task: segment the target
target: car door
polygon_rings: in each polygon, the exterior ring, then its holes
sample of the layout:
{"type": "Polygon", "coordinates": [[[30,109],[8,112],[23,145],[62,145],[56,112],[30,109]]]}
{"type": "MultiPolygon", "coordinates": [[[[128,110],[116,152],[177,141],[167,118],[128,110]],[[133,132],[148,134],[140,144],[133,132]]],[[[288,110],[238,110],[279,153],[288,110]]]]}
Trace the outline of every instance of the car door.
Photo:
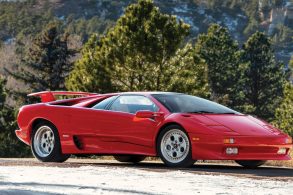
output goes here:
{"type": "Polygon", "coordinates": [[[135,113],[140,110],[147,110],[155,112],[159,109],[149,98],[141,95],[122,95],[120,96],[110,97],[98,103],[91,108],[72,108],[68,113],[70,116],[70,129],[73,135],[76,135],[84,145],[84,149],[88,151],[100,153],[127,153],[131,152],[144,153],[144,151],[151,153],[154,149],[153,136],[154,138],[156,127],[160,124],[160,119],[140,118],[135,117],[135,113]]]}
{"type": "Polygon", "coordinates": [[[111,142],[111,148],[119,151],[124,150],[126,151],[144,147],[147,148],[151,148],[154,146],[153,139],[155,132],[156,128],[160,121],[158,120],[147,118],[139,118],[135,117],[135,113],[140,110],[147,110],[157,112],[159,108],[152,102],[149,98],[142,95],[121,95],[110,105],[108,107],[107,121],[102,122],[103,124],[103,130],[99,130],[100,134],[101,133],[107,134],[109,139],[108,141],[111,142]]]}

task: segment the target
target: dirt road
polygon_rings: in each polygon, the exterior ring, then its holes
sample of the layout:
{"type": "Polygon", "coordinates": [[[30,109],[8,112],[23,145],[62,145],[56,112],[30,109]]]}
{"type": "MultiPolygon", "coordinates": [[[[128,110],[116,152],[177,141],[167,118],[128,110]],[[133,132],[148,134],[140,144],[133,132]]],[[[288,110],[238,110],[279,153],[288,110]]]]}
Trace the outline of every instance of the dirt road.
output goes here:
{"type": "Polygon", "coordinates": [[[160,162],[143,162],[137,165],[129,164],[108,160],[72,159],[64,163],[41,163],[33,159],[0,159],[0,195],[13,194],[42,194],[46,195],[50,194],[183,194],[283,194],[290,194],[293,190],[293,169],[284,167],[270,167],[266,166],[256,169],[245,169],[235,164],[224,164],[218,165],[214,164],[200,163],[195,164],[192,168],[184,169],[171,169],[166,167],[160,162]]]}

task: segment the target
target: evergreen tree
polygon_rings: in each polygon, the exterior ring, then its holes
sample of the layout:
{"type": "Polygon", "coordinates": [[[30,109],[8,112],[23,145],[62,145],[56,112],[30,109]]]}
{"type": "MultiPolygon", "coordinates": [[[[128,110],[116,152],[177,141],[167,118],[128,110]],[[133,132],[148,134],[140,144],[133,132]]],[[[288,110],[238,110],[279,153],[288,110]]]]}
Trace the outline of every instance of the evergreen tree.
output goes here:
{"type": "Polygon", "coordinates": [[[27,146],[19,140],[18,139],[15,135],[14,131],[15,131],[17,127],[15,119],[14,110],[6,105],[5,104],[6,96],[6,92],[4,87],[5,83],[5,82],[1,77],[0,79],[0,157],[23,157],[28,156],[30,155],[30,151],[28,146],[27,146]]]}
{"type": "MultiPolygon", "coordinates": [[[[189,63],[196,63],[190,60],[190,54],[186,55],[186,48],[180,51],[183,42],[189,32],[189,26],[181,21],[177,21],[176,17],[161,13],[151,0],[139,0],[138,2],[127,7],[124,15],[119,18],[115,26],[109,30],[107,34],[99,39],[96,36],[92,37],[83,49],[83,57],[76,63],[74,68],[67,80],[66,84],[69,89],[78,90],[85,90],[98,92],[121,91],[154,90],[168,90],[185,91],[185,86],[179,85],[175,88],[169,84],[175,83],[173,78],[177,75],[176,69],[190,71],[189,76],[196,78],[196,73],[191,74],[197,70],[186,70],[187,66],[182,64],[185,61],[189,63]]],[[[187,68],[195,68],[198,67],[193,64],[187,68]]],[[[195,80],[193,79],[194,88],[197,88],[195,80]]]]}
{"type": "Polygon", "coordinates": [[[207,34],[200,34],[195,45],[195,52],[200,58],[204,60],[208,67],[208,82],[211,89],[211,98],[216,101],[229,106],[236,108],[239,103],[241,97],[244,97],[239,88],[241,86],[243,69],[240,65],[240,54],[237,42],[235,42],[229,34],[227,29],[217,24],[214,24],[209,27],[207,34]]]}
{"type": "Polygon", "coordinates": [[[291,136],[293,136],[293,92],[293,87],[292,83],[288,83],[290,82],[286,83],[284,91],[284,97],[281,104],[280,104],[276,110],[275,116],[275,120],[273,122],[274,125],[280,129],[287,133],[291,136]]]}
{"type": "Polygon", "coordinates": [[[74,65],[74,67],[66,81],[66,85],[69,90],[78,91],[87,91],[100,93],[111,92],[113,88],[110,77],[110,73],[107,67],[107,64],[101,64],[101,60],[96,60],[98,52],[100,46],[99,45],[98,36],[95,34],[91,36],[91,37],[87,43],[83,46],[82,51],[82,58],[77,61],[74,65]]]}
{"type": "Polygon", "coordinates": [[[187,44],[184,48],[178,50],[174,56],[169,62],[170,68],[168,69],[168,73],[163,76],[164,82],[169,84],[166,87],[167,91],[175,91],[183,93],[193,94],[201,97],[210,98],[210,89],[208,83],[208,75],[207,66],[204,62],[199,56],[195,54],[194,49],[191,44],[187,44]]]}
{"type": "Polygon", "coordinates": [[[19,65],[20,71],[14,72],[7,70],[10,75],[17,79],[22,81],[29,87],[30,91],[57,90],[65,89],[64,81],[69,72],[71,67],[71,63],[69,60],[73,53],[73,51],[69,50],[67,46],[67,36],[62,37],[57,28],[55,24],[50,24],[47,28],[34,39],[31,47],[29,47],[28,51],[22,61],[19,65]]]}
{"type": "Polygon", "coordinates": [[[286,80],[286,73],[284,65],[276,62],[271,43],[270,39],[263,33],[257,32],[250,37],[243,47],[244,52],[243,55],[243,59],[248,65],[245,71],[245,80],[244,91],[247,104],[252,105],[253,108],[252,113],[264,119],[268,120],[272,120],[276,108],[280,103],[282,99],[283,89],[284,84],[286,80]]]}
{"type": "Polygon", "coordinates": [[[289,77],[289,79],[292,83],[293,81],[293,55],[292,55],[290,60],[289,65],[288,67],[290,72],[289,77]]]}

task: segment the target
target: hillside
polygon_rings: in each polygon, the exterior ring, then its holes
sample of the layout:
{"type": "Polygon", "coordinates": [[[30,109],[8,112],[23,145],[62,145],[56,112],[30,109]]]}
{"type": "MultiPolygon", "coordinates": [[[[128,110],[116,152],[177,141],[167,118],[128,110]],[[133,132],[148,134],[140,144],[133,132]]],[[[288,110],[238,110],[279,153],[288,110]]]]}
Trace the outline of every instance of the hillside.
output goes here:
{"type": "MultiPolygon", "coordinates": [[[[270,35],[274,43],[277,58],[287,63],[293,53],[293,46],[292,42],[293,32],[293,0],[228,0],[224,1],[208,0],[173,0],[167,1],[159,0],[155,0],[155,2],[163,12],[175,15],[180,19],[191,25],[191,32],[190,39],[195,39],[196,35],[207,30],[208,26],[212,23],[218,23],[229,28],[232,35],[241,43],[245,41],[247,37],[257,30],[263,31],[270,35]]],[[[123,12],[124,8],[131,3],[136,2],[133,0],[117,1],[113,0],[47,0],[29,0],[25,1],[9,0],[2,0],[0,3],[0,37],[3,42],[9,44],[16,36],[22,36],[33,35],[39,31],[43,25],[52,20],[57,20],[63,23],[68,32],[81,36],[83,42],[87,40],[89,35],[95,32],[99,33],[103,33],[108,27],[112,25],[123,12]]]]}

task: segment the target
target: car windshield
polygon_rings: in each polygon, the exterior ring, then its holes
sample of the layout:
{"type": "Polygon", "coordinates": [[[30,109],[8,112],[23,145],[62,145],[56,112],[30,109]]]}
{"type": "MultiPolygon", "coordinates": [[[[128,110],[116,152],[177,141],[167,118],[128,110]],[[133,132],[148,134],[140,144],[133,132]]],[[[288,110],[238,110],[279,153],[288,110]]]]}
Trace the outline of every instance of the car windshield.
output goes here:
{"type": "Polygon", "coordinates": [[[189,95],[181,94],[155,94],[152,96],[156,99],[167,108],[170,112],[175,113],[204,113],[223,114],[240,114],[240,113],[233,110],[217,103],[201,98],[189,95]]]}

